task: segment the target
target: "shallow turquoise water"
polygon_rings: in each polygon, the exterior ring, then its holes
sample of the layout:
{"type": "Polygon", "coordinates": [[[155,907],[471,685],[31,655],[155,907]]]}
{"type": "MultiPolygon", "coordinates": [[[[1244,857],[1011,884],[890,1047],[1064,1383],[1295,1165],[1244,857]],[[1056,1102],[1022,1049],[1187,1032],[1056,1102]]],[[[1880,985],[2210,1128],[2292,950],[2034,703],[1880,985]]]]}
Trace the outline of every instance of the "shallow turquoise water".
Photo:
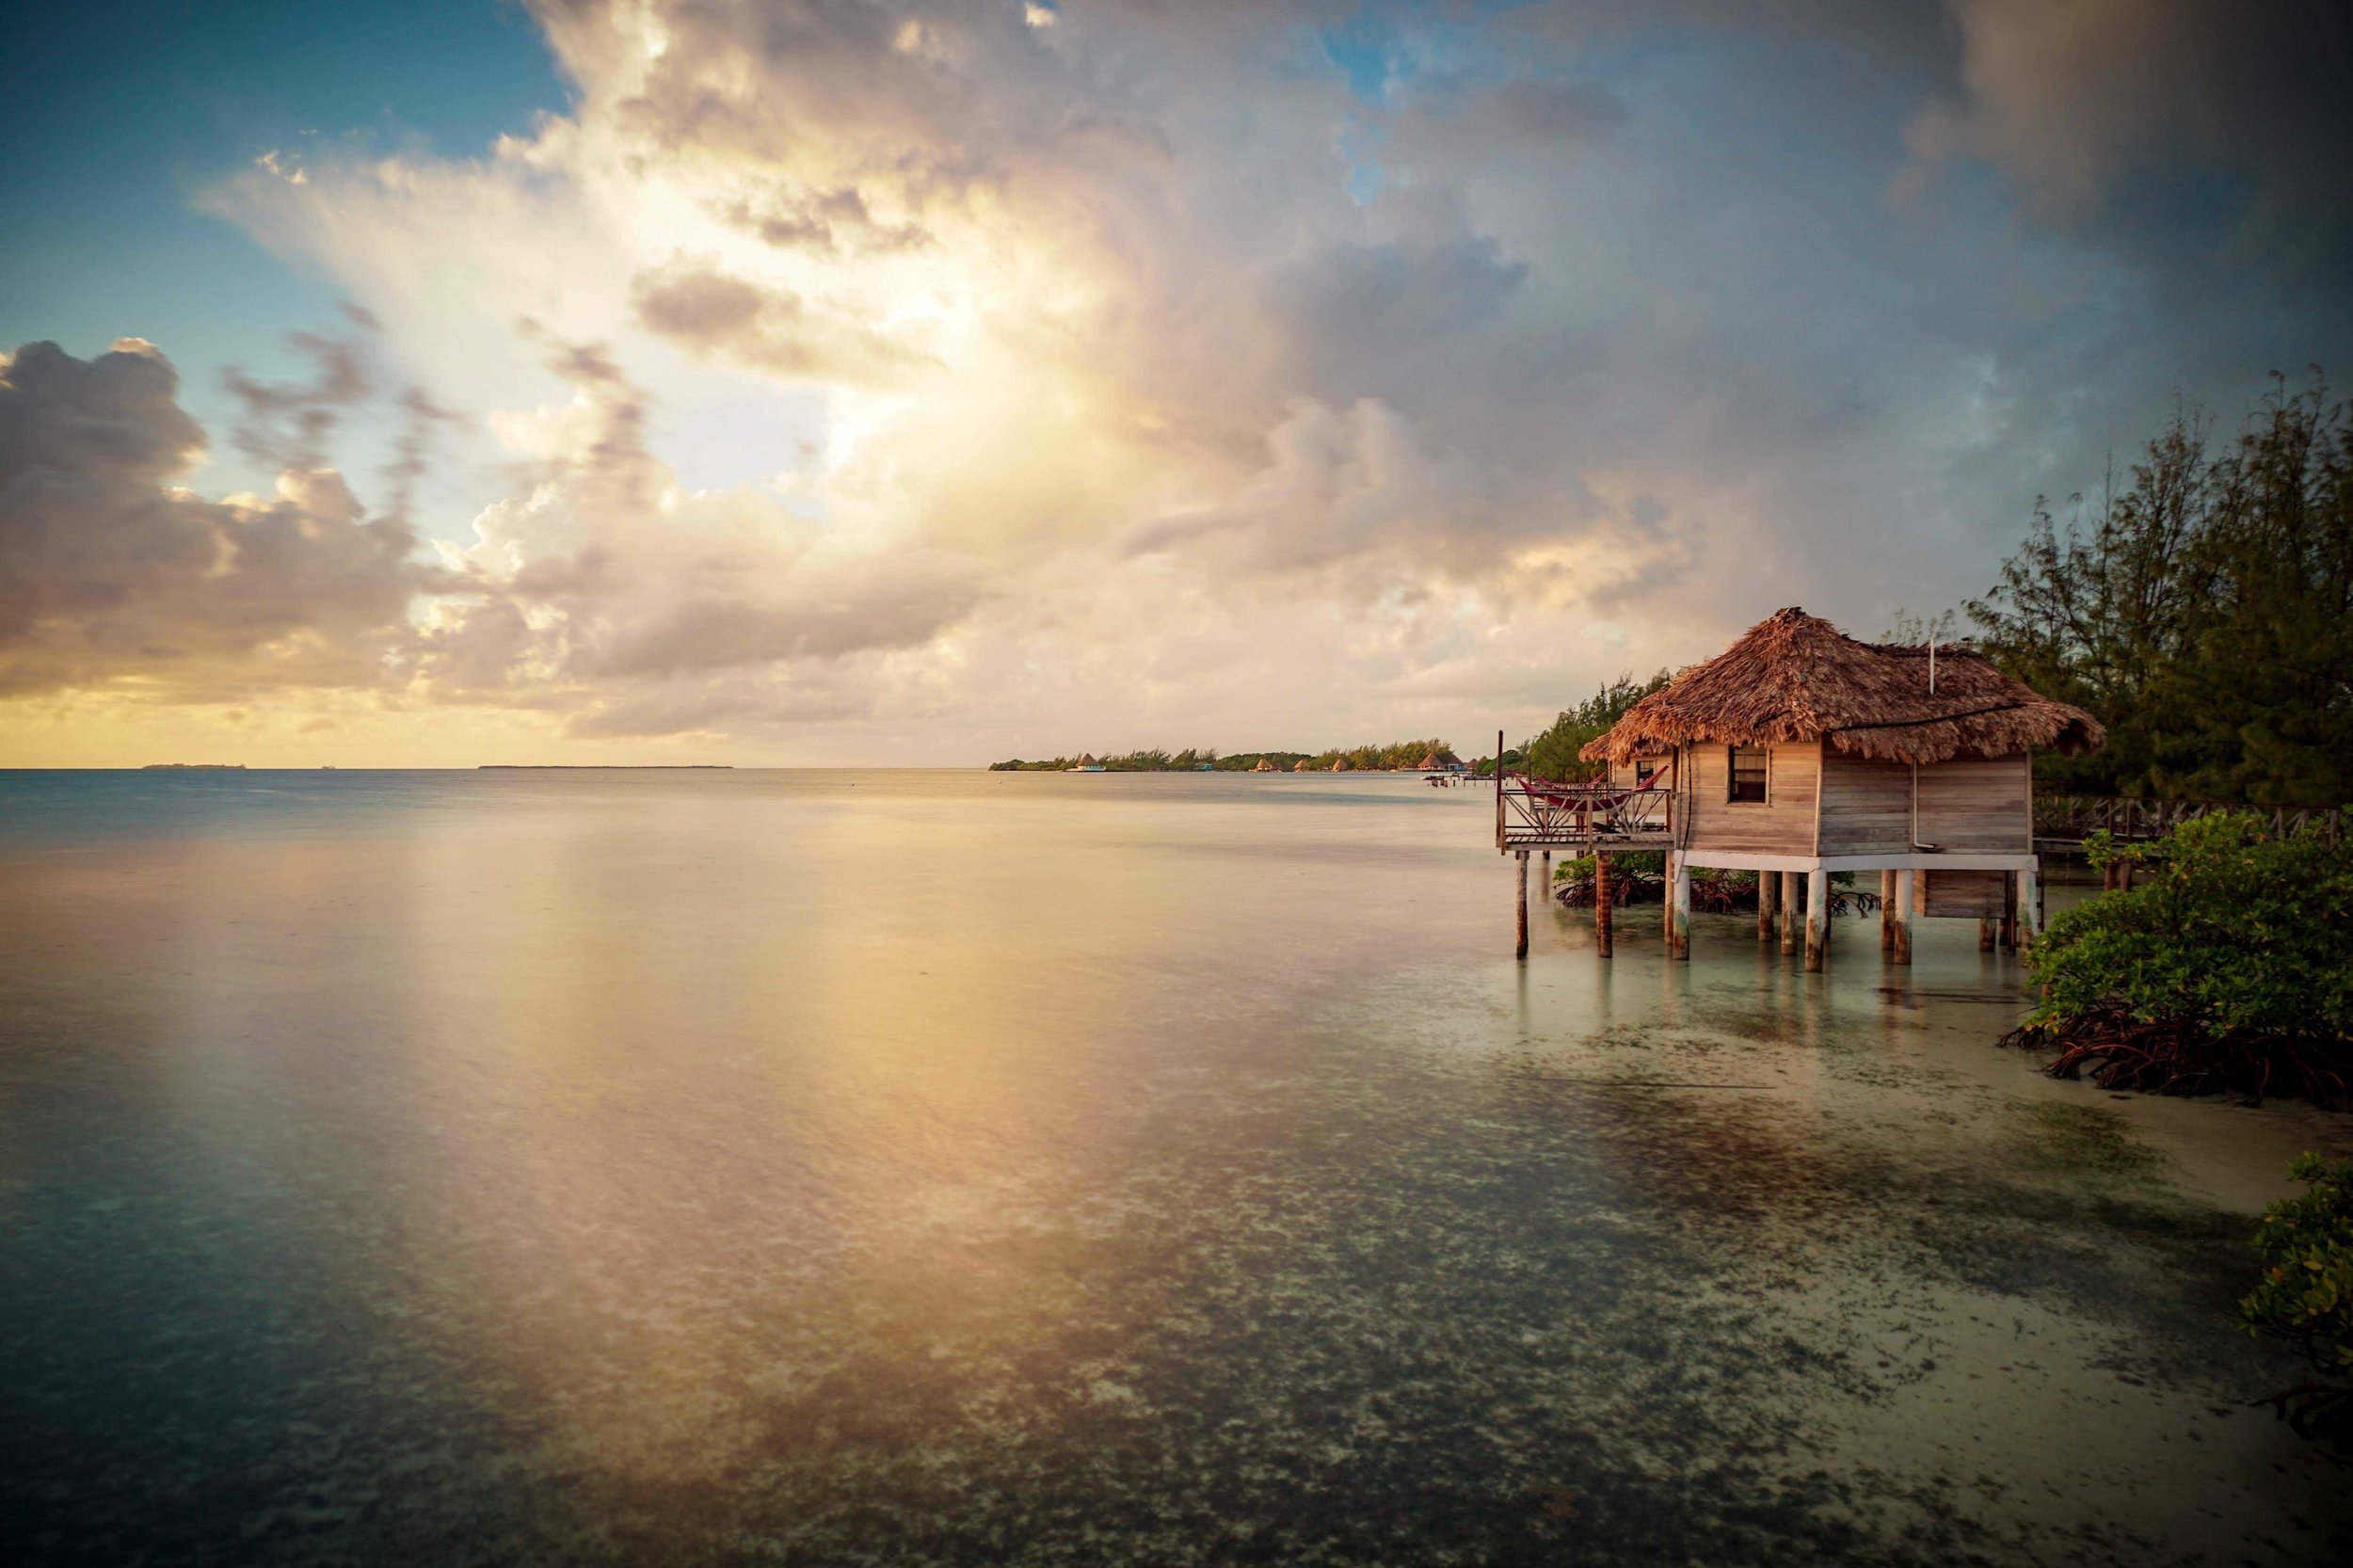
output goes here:
{"type": "Polygon", "coordinates": [[[2336,1561],[2353,1542],[2342,1468],[2245,1403],[2296,1370],[2232,1329],[2248,1218],[2297,1146],[2339,1134],[2311,1112],[2128,1101],[2041,1080],[1989,1044],[2022,1010],[2014,964],[1976,952],[1973,926],[1929,924],[1911,971],[1884,969],[1866,926],[1842,928],[1826,978],[1758,951],[1748,920],[1699,919],[1689,964],[1661,959],[1655,911],[1630,912],[1606,966],[1574,916],[1544,908],[1529,963],[1512,961],[1508,875],[1486,843],[1489,797],[1392,778],[759,773],[0,775],[0,1510],[9,1561],[2336,1561]]]}

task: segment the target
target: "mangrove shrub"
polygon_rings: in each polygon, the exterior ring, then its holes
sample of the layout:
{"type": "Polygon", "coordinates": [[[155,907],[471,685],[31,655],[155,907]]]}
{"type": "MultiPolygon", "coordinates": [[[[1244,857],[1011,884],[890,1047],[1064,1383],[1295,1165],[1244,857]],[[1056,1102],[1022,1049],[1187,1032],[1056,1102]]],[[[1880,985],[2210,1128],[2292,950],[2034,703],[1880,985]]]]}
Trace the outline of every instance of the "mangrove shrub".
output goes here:
{"type": "Polygon", "coordinates": [[[2315,1417],[2342,1417],[2353,1397],[2353,1162],[2331,1169],[2316,1154],[2305,1153],[2295,1163],[2290,1174],[2310,1185],[2306,1194],[2271,1204],[2261,1221],[2254,1243],[2265,1265],[2262,1280],[2239,1305],[2251,1333],[2285,1338],[2306,1352],[2324,1381],[2307,1384],[2272,1397],[2281,1413],[2305,1426],[2315,1417]]]}
{"type": "Polygon", "coordinates": [[[2187,1094],[2215,1090],[2300,1095],[2329,1102],[2344,1100],[2353,1064],[2353,852],[2311,834],[2272,835],[2263,820],[2245,813],[2220,813],[2185,824],[2156,844],[2121,848],[2096,836],[2090,847],[2095,866],[2121,858],[2135,862],[2135,884],[2058,914],[2026,954],[2041,1000],[2011,1042],[2058,1051],[2050,1071],[2068,1079],[2089,1072],[2100,1085],[2187,1094]]]}

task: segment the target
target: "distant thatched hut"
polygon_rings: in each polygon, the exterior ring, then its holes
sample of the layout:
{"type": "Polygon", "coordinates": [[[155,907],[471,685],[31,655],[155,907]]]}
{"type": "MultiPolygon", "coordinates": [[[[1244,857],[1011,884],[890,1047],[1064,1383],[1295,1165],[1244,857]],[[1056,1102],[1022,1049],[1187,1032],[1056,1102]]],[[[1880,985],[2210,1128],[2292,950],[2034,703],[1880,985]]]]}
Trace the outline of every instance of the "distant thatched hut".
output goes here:
{"type": "Polygon", "coordinates": [[[1351,771],[1351,765],[1345,758],[1335,760],[1328,770],[1337,773],[1351,771]]]}
{"type": "Polygon", "coordinates": [[[2044,747],[2071,754],[2099,746],[2105,734],[2089,713],[2035,694],[1966,648],[1865,644],[1793,607],[1758,623],[1728,649],[1641,700],[1580,754],[1587,761],[1607,761],[1612,785],[1637,790],[1646,776],[1672,792],[1669,824],[1676,872],[1673,907],[1688,913],[1688,870],[1708,868],[1780,872],[1785,908],[1800,874],[1811,878],[1817,910],[1830,872],[1893,872],[1897,913],[1890,938],[1908,956],[1910,914],[2000,915],[2016,877],[2018,917],[2031,930],[2037,864],[2033,849],[2030,751],[2044,747]]]}
{"type": "Polygon", "coordinates": [[[1303,759],[1293,764],[1291,771],[1298,773],[1312,771],[1311,764],[1308,760],[1303,759]]]}
{"type": "Polygon", "coordinates": [[[1267,758],[1261,758],[1250,771],[1257,773],[1272,773],[1280,771],[1276,764],[1267,758]]]}

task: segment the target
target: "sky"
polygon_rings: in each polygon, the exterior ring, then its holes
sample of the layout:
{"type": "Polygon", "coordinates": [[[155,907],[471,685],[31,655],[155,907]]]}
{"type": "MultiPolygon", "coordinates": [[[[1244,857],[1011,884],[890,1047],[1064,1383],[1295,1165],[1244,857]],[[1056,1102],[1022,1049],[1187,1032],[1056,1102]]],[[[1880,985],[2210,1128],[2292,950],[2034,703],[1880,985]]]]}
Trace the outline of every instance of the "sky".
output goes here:
{"type": "Polygon", "coordinates": [[[0,21],[0,766],[470,765],[483,761],[952,765],[1150,745],[1303,749],[1440,734],[1468,755],[1534,728],[1612,677],[1694,663],[1782,605],[1801,605],[1865,637],[1983,593],[2044,496],[2063,514],[2185,407],[2233,427],[2273,383],[2353,361],[2353,12],[2294,0],[1581,0],[1443,4],[1114,0],[554,0],[216,7],[93,2],[0,21]]]}

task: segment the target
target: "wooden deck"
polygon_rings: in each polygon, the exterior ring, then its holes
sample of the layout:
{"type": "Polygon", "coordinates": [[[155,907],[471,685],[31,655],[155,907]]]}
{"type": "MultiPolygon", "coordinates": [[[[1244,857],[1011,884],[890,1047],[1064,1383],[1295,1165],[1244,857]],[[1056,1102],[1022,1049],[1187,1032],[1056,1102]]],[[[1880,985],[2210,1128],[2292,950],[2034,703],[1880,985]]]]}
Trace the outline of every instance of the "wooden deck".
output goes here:
{"type": "Polygon", "coordinates": [[[2072,854],[2079,852],[2086,838],[2094,831],[2105,831],[2119,842],[2143,842],[2160,838],[2184,823],[2222,811],[2251,813],[2268,820],[2273,834],[2314,833],[2330,842],[2344,841],[2347,813],[2342,808],[2269,808],[2206,802],[2037,793],[2033,803],[2033,840],[2037,853],[2072,854]]]}
{"type": "Polygon", "coordinates": [[[1671,843],[1669,814],[1672,791],[1664,788],[1639,790],[1612,789],[1601,780],[1578,785],[1508,775],[1497,787],[1496,841],[1498,851],[1564,850],[1577,855],[1598,849],[1667,849],[1671,843]]]}

